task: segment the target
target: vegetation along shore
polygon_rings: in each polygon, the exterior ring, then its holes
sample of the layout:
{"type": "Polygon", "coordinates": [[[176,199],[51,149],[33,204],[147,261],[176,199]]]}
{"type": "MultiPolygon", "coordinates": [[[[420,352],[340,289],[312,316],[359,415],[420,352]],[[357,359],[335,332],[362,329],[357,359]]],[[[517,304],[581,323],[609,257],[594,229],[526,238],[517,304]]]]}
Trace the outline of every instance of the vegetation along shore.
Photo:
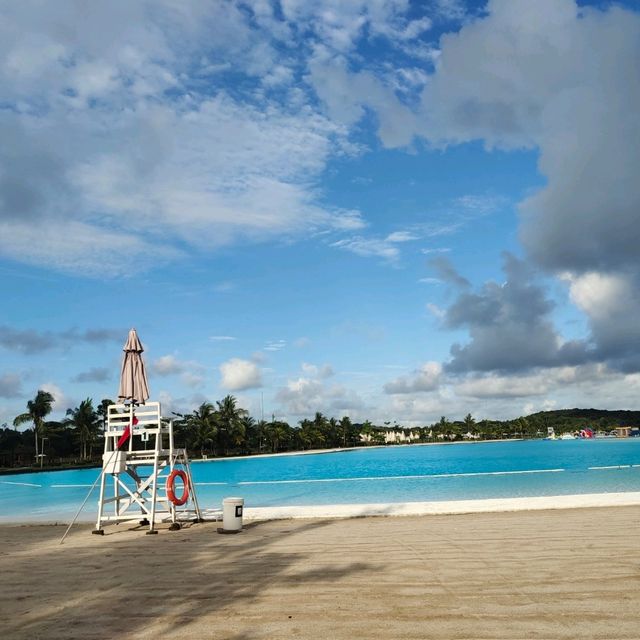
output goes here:
{"type": "MultiPolygon", "coordinates": [[[[558,435],[577,432],[588,427],[596,432],[607,433],[618,427],[640,427],[640,411],[585,409],[570,409],[539,412],[509,420],[476,420],[470,413],[460,420],[451,420],[444,416],[434,423],[408,427],[394,422],[375,424],[369,421],[356,423],[346,416],[339,419],[316,413],[313,419],[304,419],[293,425],[281,420],[257,420],[239,406],[235,397],[229,395],[218,401],[203,403],[190,414],[173,414],[177,446],[188,448],[191,455],[199,458],[255,455],[364,446],[520,438],[543,438],[552,430],[558,435]]],[[[3,424],[0,430],[0,473],[53,469],[96,465],[101,463],[103,429],[108,406],[114,402],[104,398],[97,404],[90,398],[67,410],[64,420],[48,420],[54,399],[48,392],[40,390],[27,404],[26,411],[15,418],[12,425],[3,424]]]]}

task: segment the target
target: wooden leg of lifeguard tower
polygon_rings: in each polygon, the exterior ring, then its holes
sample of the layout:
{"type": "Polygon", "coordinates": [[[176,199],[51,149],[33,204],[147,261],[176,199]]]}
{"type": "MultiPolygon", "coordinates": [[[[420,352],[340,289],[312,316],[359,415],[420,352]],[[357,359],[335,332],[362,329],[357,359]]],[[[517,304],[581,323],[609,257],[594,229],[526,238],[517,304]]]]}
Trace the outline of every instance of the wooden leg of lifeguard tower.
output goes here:
{"type": "Polygon", "coordinates": [[[99,535],[104,535],[104,529],[101,527],[103,511],[103,504],[105,487],[106,479],[106,474],[102,472],[100,484],[100,495],[96,528],[92,530],[92,534],[99,535]]]}
{"type": "Polygon", "coordinates": [[[181,529],[181,525],[177,520],[177,514],[175,505],[171,504],[171,514],[172,522],[169,528],[170,531],[176,531],[181,529]]]}
{"type": "Polygon", "coordinates": [[[151,483],[152,490],[151,491],[151,512],[150,516],[149,529],[146,533],[148,535],[153,535],[158,533],[155,528],[156,501],[157,503],[157,486],[158,464],[158,458],[156,457],[154,461],[152,482],[151,483]]]}
{"type": "Polygon", "coordinates": [[[185,466],[188,480],[189,484],[190,494],[193,500],[195,508],[196,522],[199,523],[203,523],[204,521],[200,510],[196,492],[195,491],[190,465],[187,453],[185,449],[184,457],[185,455],[185,466]]]}

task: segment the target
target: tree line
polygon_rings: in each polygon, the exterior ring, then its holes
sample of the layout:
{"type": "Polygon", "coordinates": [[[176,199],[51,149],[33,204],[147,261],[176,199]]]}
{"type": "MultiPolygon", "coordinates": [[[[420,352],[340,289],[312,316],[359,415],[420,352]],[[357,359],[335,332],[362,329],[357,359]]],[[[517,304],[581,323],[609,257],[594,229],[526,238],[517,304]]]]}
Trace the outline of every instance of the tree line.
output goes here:
{"type": "MultiPolygon", "coordinates": [[[[317,412],[312,419],[303,419],[293,426],[282,420],[256,420],[244,409],[238,406],[236,397],[229,395],[219,401],[203,403],[191,413],[174,415],[174,438],[176,446],[186,448],[193,457],[243,455],[414,442],[447,442],[465,439],[479,440],[545,437],[551,428],[558,434],[578,431],[585,427],[606,431],[619,426],[640,426],[640,412],[577,409],[542,412],[505,421],[489,420],[476,421],[470,413],[462,420],[449,420],[444,416],[432,424],[409,428],[395,422],[376,425],[368,421],[354,424],[348,416],[337,419],[317,412]]],[[[47,420],[55,400],[49,392],[39,390],[34,398],[28,401],[25,412],[15,417],[12,428],[4,424],[0,430],[0,467],[50,467],[99,463],[103,447],[103,434],[108,408],[114,401],[103,398],[96,406],[91,398],[84,399],[76,408],[69,408],[61,421],[47,420]],[[26,429],[19,432],[18,427],[25,425],[26,429]]]]}

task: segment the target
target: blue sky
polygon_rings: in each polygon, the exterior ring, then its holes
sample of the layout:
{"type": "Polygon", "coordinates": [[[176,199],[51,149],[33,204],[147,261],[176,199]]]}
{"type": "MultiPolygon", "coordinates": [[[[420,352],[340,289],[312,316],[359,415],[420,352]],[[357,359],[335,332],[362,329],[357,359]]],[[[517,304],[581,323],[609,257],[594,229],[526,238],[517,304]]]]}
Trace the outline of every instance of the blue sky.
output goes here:
{"type": "Polygon", "coordinates": [[[399,0],[339,1],[261,0],[172,3],[139,1],[89,5],[80,14],[72,1],[33,8],[28,1],[0,8],[0,293],[0,422],[11,422],[40,387],[55,394],[57,416],[86,397],[115,397],[122,345],[134,325],[145,346],[152,395],[169,411],[184,411],[232,392],[258,418],[263,410],[293,423],[318,411],[338,417],[419,424],[465,416],[505,418],[536,410],[578,406],[635,409],[640,380],[640,314],[638,144],[640,16],[633,2],[399,0]]]}

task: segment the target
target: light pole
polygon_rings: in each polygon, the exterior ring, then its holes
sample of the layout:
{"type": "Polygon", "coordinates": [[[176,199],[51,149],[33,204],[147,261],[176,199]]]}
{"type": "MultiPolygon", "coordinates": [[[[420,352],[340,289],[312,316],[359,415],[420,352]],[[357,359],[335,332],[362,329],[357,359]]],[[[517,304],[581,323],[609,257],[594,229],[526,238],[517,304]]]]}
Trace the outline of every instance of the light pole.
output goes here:
{"type": "Polygon", "coordinates": [[[48,437],[42,437],[41,440],[41,453],[39,454],[40,460],[40,466],[41,470],[43,466],[43,458],[45,457],[44,450],[44,444],[47,439],[48,441],[48,437]]]}

